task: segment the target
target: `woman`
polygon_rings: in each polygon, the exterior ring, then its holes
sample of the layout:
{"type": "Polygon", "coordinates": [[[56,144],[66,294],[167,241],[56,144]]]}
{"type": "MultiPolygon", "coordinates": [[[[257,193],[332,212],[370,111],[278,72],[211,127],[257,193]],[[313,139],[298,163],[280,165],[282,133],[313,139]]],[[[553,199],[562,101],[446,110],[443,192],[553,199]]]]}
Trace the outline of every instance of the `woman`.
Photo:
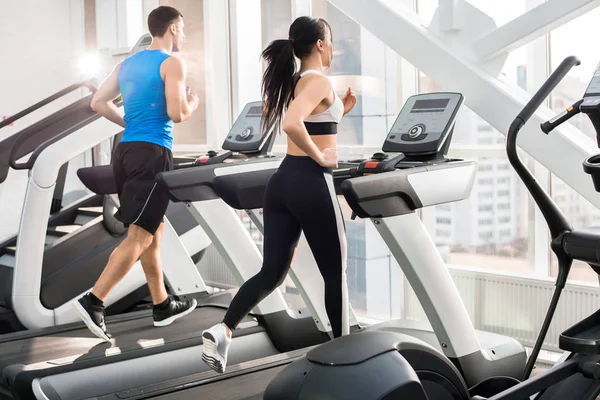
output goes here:
{"type": "Polygon", "coordinates": [[[268,65],[263,77],[262,94],[265,107],[263,129],[273,125],[277,131],[280,125],[288,136],[287,155],[267,185],[264,201],[264,259],[261,271],[242,285],[233,300],[222,322],[203,332],[203,360],[213,369],[221,373],[225,371],[228,348],[231,342],[232,331],[245,316],[263,299],[282,284],[288,272],[297,242],[303,231],[325,282],[325,305],[334,336],[338,337],[349,330],[347,321],[342,321],[342,307],[348,307],[345,276],[346,262],[346,240],[341,211],[336,199],[331,169],[337,167],[336,136],[338,122],[356,103],[356,97],[350,88],[341,98],[336,95],[328,78],[320,72],[332,64],[332,34],[326,20],[303,16],[295,20],[289,28],[289,40],[275,40],[261,53],[268,65]],[[300,69],[297,75],[294,55],[300,59],[300,69]]]}

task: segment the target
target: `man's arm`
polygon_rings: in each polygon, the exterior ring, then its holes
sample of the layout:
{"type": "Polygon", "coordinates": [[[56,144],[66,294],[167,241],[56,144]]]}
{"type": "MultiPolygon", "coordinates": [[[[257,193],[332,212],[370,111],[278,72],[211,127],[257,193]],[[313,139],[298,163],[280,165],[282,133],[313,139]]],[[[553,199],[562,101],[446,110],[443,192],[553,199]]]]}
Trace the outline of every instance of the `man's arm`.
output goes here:
{"type": "Polygon", "coordinates": [[[107,119],[125,128],[126,124],[118,108],[113,102],[118,97],[120,93],[118,82],[118,74],[120,66],[119,62],[113,69],[111,73],[102,83],[94,95],[91,101],[91,108],[107,119]]]}
{"type": "Polygon", "coordinates": [[[188,119],[194,111],[198,108],[199,100],[197,96],[189,91],[185,84],[186,80],[186,68],[184,62],[177,57],[171,57],[165,61],[161,67],[163,74],[165,85],[165,93],[167,105],[167,112],[171,120],[176,123],[182,122],[188,119]]]}

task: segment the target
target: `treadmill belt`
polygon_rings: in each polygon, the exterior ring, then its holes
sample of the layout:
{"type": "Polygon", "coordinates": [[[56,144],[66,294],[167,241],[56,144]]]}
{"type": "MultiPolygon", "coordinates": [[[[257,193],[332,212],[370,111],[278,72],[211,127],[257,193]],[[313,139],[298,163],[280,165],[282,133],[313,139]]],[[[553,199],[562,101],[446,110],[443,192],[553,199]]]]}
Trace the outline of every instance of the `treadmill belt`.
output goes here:
{"type": "Polygon", "coordinates": [[[268,385],[271,381],[286,365],[281,365],[275,367],[218,381],[213,383],[208,384],[162,395],[154,398],[158,399],[181,400],[196,400],[201,399],[222,400],[254,400],[262,399],[262,395],[268,385]]]}
{"type": "Polygon", "coordinates": [[[8,365],[20,364],[28,366],[28,369],[42,369],[70,365],[87,361],[97,365],[111,362],[111,356],[115,359],[127,357],[127,353],[139,352],[144,349],[144,353],[160,352],[162,347],[180,347],[178,342],[201,341],[200,333],[205,329],[217,323],[221,322],[226,310],[214,307],[199,307],[194,312],[166,327],[154,327],[151,312],[136,313],[139,317],[133,318],[107,319],[107,328],[113,336],[113,343],[107,343],[91,334],[87,328],[81,328],[82,324],[77,324],[77,328],[69,330],[63,330],[53,334],[41,332],[39,336],[0,342],[0,372],[8,365]]]}

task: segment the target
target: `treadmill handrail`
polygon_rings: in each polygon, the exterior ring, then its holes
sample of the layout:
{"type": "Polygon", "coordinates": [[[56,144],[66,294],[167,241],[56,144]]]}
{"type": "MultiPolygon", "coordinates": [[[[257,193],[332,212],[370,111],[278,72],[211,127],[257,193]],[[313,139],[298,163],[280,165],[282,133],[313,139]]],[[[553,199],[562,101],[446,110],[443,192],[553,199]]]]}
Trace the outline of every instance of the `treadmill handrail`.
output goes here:
{"type": "MultiPolygon", "coordinates": [[[[59,134],[41,143],[32,153],[28,160],[22,163],[17,163],[17,160],[21,157],[20,146],[33,136],[37,135],[37,131],[29,131],[24,133],[17,137],[9,156],[9,163],[10,167],[16,170],[25,170],[32,169],[38,157],[47,147],[69,135],[92,122],[101,116],[90,108],[89,107],[90,116],[71,126],[59,134]]],[[[122,104],[120,100],[115,101],[115,103],[119,108],[122,104]]],[[[92,99],[88,96],[89,102],[92,99]]],[[[81,101],[87,98],[82,98],[81,101]]]]}
{"type": "Polygon", "coordinates": [[[66,88],[44,99],[39,102],[0,122],[0,129],[11,124],[29,114],[54,101],[80,88],[87,88],[92,92],[90,93],[95,93],[97,89],[96,84],[96,80],[92,78],[87,80],[81,81],[69,86],[66,88]]]}

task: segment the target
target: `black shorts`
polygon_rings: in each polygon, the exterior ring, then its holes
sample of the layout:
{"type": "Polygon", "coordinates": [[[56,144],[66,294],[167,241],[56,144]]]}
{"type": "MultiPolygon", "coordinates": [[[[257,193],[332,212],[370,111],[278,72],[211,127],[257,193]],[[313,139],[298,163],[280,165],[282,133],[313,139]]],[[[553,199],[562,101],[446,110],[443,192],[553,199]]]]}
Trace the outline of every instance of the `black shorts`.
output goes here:
{"type": "Polygon", "coordinates": [[[158,173],[173,170],[173,158],[170,150],[162,146],[146,142],[120,142],[113,155],[112,164],[120,202],[120,208],[114,216],[128,227],[132,224],[139,226],[154,235],[162,222],[169,203],[169,198],[162,185],[158,185],[155,178],[158,173]]]}

